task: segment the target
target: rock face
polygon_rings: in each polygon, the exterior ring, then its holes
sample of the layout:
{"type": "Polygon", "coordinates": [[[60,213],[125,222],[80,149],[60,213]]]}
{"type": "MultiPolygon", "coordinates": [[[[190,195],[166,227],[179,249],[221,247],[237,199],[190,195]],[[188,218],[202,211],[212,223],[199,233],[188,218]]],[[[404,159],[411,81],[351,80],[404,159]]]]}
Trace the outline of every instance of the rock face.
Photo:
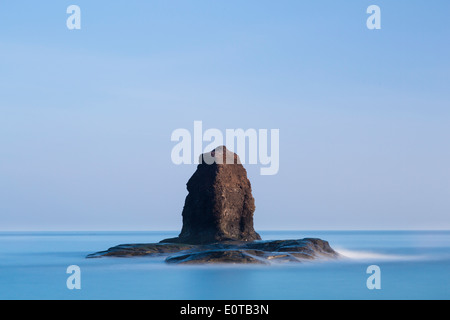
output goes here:
{"type": "Polygon", "coordinates": [[[88,255],[87,258],[110,257],[135,257],[139,256],[158,257],[165,257],[166,262],[172,264],[210,264],[214,263],[229,264],[267,264],[279,262],[301,262],[316,259],[336,259],[340,255],[332,249],[327,241],[314,238],[306,238],[298,240],[283,240],[261,241],[248,242],[244,241],[229,241],[203,245],[193,245],[166,243],[134,244],[125,244],[110,248],[107,250],[88,255]]]}
{"type": "Polygon", "coordinates": [[[203,244],[234,240],[235,241],[252,241],[261,239],[259,235],[253,228],[253,216],[255,209],[254,199],[252,195],[250,182],[247,177],[247,173],[240,161],[238,155],[221,146],[210,152],[201,155],[197,169],[186,185],[188,192],[182,214],[183,218],[183,226],[181,232],[177,238],[166,239],[160,242],[195,244],[203,244]]]}

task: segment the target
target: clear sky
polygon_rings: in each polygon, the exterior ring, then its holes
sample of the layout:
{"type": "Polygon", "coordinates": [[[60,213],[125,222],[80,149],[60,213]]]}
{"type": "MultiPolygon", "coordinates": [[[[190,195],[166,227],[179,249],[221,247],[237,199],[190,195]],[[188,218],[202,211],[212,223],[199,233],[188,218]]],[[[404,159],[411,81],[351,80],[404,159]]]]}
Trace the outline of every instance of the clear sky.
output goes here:
{"type": "Polygon", "coordinates": [[[180,230],[187,181],[195,170],[195,165],[174,166],[170,157],[174,142],[170,141],[171,132],[179,127],[193,130],[193,121],[200,120],[205,128],[280,129],[280,171],[274,176],[259,176],[260,165],[246,165],[256,202],[255,225],[256,230],[280,229],[450,229],[450,2],[446,0],[335,1],[259,0],[39,1],[2,0],[0,4],[0,230],[180,230]],[[374,3],[381,8],[381,30],[366,29],[367,7],[374,3]],[[68,30],[66,9],[71,3],[81,7],[81,30],[68,30]]]}

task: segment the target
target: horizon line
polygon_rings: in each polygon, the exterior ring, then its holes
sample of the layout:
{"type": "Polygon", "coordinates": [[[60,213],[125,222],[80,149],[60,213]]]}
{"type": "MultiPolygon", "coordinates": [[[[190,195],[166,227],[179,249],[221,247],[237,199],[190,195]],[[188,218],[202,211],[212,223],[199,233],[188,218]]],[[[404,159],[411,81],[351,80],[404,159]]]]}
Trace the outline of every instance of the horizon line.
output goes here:
{"type": "MultiPolygon", "coordinates": [[[[161,229],[157,230],[153,229],[149,230],[135,229],[122,229],[124,230],[116,229],[44,229],[27,229],[29,230],[21,229],[12,229],[8,230],[0,230],[0,232],[170,232],[179,233],[179,230],[161,229]]],[[[350,229],[264,229],[254,230],[257,232],[294,232],[325,231],[450,231],[450,229],[430,229],[432,228],[424,229],[397,229],[393,228],[389,229],[364,229],[352,228],[350,229]]]]}

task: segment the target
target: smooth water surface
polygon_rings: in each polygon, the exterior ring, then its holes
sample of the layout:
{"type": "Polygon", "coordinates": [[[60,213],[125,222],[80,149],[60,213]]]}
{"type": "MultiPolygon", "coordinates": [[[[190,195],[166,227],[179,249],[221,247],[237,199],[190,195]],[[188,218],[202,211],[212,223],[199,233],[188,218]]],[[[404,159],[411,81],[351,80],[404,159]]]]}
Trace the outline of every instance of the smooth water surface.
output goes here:
{"type": "Polygon", "coordinates": [[[162,258],[141,257],[131,258],[110,258],[85,259],[87,254],[125,243],[149,243],[176,236],[178,232],[0,232],[0,299],[224,299],[424,299],[450,299],[450,231],[268,231],[260,233],[264,240],[316,237],[329,241],[332,247],[346,257],[337,261],[317,261],[298,264],[286,263],[266,266],[256,265],[203,265],[199,266],[167,265],[162,258]],[[65,283],[69,276],[66,272],[68,265],[78,265],[81,269],[81,290],[69,290],[65,283]],[[369,290],[365,284],[369,276],[366,272],[369,265],[378,265],[381,270],[381,290],[369,290]]]}

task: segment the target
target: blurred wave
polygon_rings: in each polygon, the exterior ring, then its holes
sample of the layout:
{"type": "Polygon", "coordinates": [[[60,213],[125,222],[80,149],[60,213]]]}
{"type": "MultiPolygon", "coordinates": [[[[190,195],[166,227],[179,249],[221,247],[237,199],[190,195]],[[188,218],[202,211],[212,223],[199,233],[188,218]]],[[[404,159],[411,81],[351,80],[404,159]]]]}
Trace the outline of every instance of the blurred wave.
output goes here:
{"type": "Polygon", "coordinates": [[[419,260],[423,260],[427,258],[425,255],[404,255],[398,254],[380,253],[368,251],[362,251],[342,249],[338,249],[334,251],[336,251],[345,259],[367,261],[365,260],[375,261],[373,260],[383,261],[406,261],[419,260]]]}

